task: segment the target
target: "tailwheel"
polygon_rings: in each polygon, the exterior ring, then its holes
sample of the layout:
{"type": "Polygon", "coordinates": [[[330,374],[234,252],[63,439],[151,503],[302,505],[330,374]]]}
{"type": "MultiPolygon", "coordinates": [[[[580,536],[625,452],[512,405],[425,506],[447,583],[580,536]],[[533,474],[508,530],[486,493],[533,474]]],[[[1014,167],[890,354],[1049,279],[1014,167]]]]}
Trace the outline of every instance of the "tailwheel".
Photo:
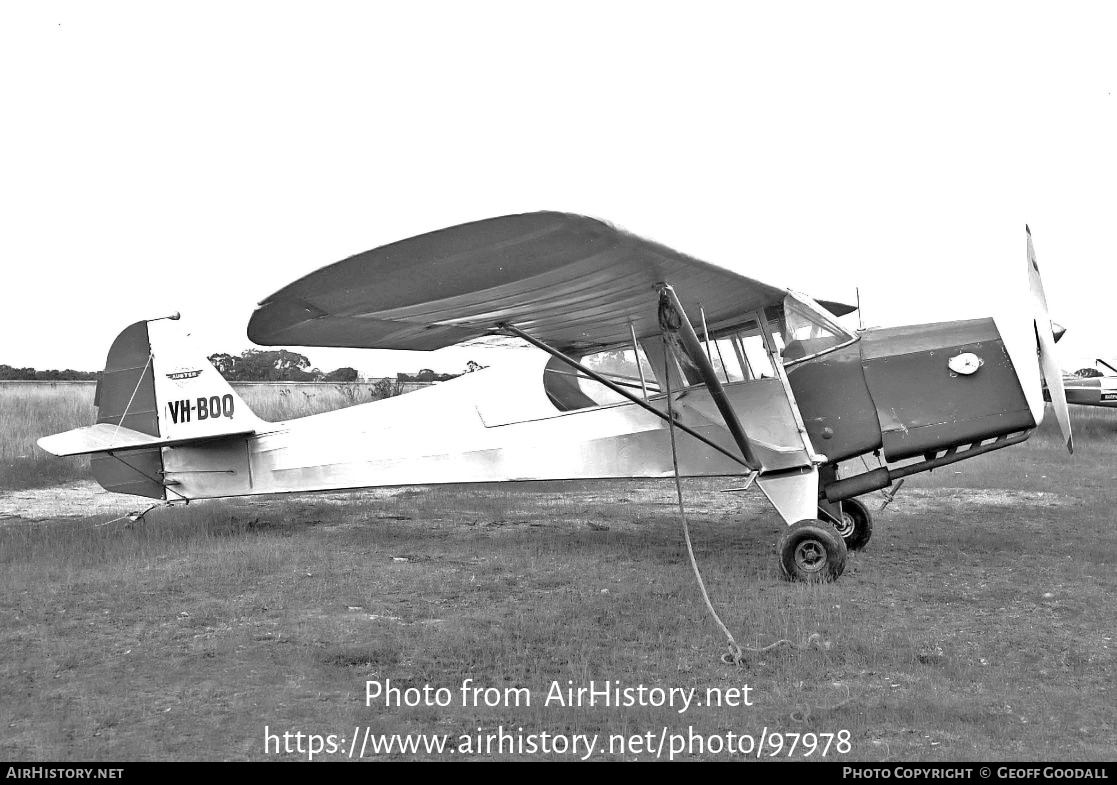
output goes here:
{"type": "Polygon", "coordinates": [[[872,516],[867,507],[861,502],[855,499],[847,499],[840,502],[840,514],[833,524],[843,539],[848,550],[854,551],[863,549],[870,539],[872,534],[872,516]]]}
{"type": "Polygon", "coordinates": [[[780,540],[778,548],[781,572],[786,579],[808,582],[829,582],[837,579],[844,570],[847,552],[846,544],[833,526],[820,520],[806,519],[791,525],[780,540]]]}

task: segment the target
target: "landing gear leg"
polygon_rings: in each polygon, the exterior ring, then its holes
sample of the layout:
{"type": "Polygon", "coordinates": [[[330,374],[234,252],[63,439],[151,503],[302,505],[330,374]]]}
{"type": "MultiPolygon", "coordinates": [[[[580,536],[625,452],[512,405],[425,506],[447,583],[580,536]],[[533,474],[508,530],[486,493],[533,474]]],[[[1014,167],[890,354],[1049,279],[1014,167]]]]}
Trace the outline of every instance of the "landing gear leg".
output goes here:
{"type": "Polygon", "coordinates": [[[872,534],[872,515],[866,506],[861,502],[855,499],[847,499],[840,502],[820,504],[819,513],[822,520],[830,521],[842,537],[848,550],[855,551],[863,549],[870,539],[872,534]]]}

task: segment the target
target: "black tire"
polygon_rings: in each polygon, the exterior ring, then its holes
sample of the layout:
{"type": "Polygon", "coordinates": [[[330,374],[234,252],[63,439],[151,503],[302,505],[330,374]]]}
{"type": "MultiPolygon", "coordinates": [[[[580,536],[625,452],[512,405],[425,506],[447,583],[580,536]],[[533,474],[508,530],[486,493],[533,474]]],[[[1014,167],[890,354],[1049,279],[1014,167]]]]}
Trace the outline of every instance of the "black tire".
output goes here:
{"type": "Polygon", "coordinates": [[[855,499],[847,499],[840,502],[841,514],[838,521],[833,524],[844,540],[848,551],[858,551],[865,547],[871,538],[872,532],[872,515],[866,506],[861,502],[855,499]]]}
{"type": "Polygon", "coordinates": [[[778,550],[782,576],[788,580],[808,582],[829,582],[837,579],[844,570],[847,553],[846,544],[833,525],[819,520],[807,519],[796,523],[789,527],[779,542],[778,550]]]}

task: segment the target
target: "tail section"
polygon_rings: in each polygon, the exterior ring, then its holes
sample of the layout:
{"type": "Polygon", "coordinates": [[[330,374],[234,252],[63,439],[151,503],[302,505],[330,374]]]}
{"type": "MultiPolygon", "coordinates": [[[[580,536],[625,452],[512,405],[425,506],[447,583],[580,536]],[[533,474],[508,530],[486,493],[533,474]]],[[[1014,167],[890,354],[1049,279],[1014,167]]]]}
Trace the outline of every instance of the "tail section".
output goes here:
{"type": "Polygon", "coordinates": [[[247,436],[255,432],[262,423],[206,358],[192,349],[174,315],[168,319],[136,322],[120,333],[110,348],[96,395],[97,419],[94,425],[38,439],[39,446],[56,456],[91,454],[93,475],[106,490],[164,499],[167,491],[163,461],[163,448],[200,441],[247,436]]]}

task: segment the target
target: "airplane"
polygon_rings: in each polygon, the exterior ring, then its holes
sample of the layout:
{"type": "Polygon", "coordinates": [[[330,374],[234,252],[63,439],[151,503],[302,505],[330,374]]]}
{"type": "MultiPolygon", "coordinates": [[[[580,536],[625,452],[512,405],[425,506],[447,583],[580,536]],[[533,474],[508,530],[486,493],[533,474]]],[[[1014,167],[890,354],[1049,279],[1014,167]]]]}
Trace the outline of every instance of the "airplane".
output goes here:
{"type": "Polygon", "coordinates": [[[893,487],[896,480],[1025,441],[1044,416],[1041,374],[1055,398],[1054,407],[1069,450],[1074,450],[1049,315],[1028,230],[1030,314],[1018,324],[1000,325],[991,318],[850,331],[836,317],[855,310],[747,278],[583,215],[539,212],[493,218],[442,229],[361,253],[307,275],[266,298],[251,316],[247,336],[258,345],[432,350],[490,336],[514,336],[540,349],[523,368],[482,370],[421,391],[285,422],[265,422],[256,416],[201,354],[190,349],[175,316],[133,323],[115,338],[97,389],[97,424],[39,439],[40,447],[56,455],[91,454],[93,475],[106,490],[170,502],[251,495],[427,484],[618,478],[729,477],[758,485],[787,525],[778,545],[780,573],[789,580],[829,581],[842,575],[848,551],[863,548],[872,534],[872,515],[858,496],[893,487]]]}
{"type": "Polygon", "coordinates": [[[1117,361],[1111,362],[1098,358],[1095,365],[1104,366],[1110,373],[1099,373],[1095,376],[1080,376],[1076,374],[1064,375],[1063,382],[1067,399],[1069,404],[1109,408],[1117,408],[1117,361]]]}

